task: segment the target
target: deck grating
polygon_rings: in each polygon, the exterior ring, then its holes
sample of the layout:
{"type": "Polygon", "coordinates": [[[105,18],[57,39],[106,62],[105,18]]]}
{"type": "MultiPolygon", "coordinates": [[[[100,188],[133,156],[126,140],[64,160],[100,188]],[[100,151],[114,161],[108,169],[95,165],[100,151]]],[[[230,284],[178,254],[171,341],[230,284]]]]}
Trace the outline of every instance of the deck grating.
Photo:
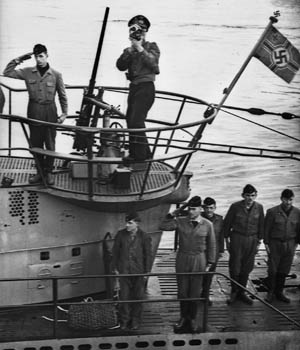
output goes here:
{"type": "MultiPolygon", "coordinates": [[[[29,177],[35,174],[36,172],[34,160],[30,158],[6,157],[0,156],[0,183],[4,176],[14,179],[13,186],[20,185],[28,185],[29,177]]],[[[117,188],[109,181],[105,183],[100,182],[98,179],[94,179],[93,183],[94,195],[127,195],[141,192],[145,174],[145,165],[143,168],[139,167],[133,167],[130,180],[130,188],[127,189],[117,188]]],[[[72,179],[70,171],[60,172],[62,164],[62,160],[56,160],[54,174],[55,184],[51,188],[59,190],[75,192],[81,194],[88,194],[88,183],[87,179],[72,179]]],[[[145,191],[159,190],[172,185],[175,180],[175,176],[171,171],[170,167],[163,163],[153,162],[151,165],[148,179],[145,187],[145,191]]]]}

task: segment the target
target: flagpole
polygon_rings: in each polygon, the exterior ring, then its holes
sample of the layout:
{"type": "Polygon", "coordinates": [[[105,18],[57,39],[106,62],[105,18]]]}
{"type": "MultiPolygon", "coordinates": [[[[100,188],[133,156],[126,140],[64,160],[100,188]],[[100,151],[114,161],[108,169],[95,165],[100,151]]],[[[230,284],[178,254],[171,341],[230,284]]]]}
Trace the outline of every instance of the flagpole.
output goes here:
{"type": "MultiPolygon", "coordinates": [[[[228,88],[225,88],[223,92],[224,94],[223,98],[221,100],[218,105],[214,105],[213,112],[214,113],[208,113],[211,111],[208,111],[207,117],[211,117],[213,114],[215,119],[220,109],[223,105],[236,84],[238,80],[247,66],[254,54],[258,47],[264,39],[270,28],[273,24],[279,21],[273,16],[270,17],[270,22],[269,22],[261,36],[251,51],[247,58],[238,72],[230,84],[228,88]]],[[[196,141],[196,142],[199,140],[206,125],[206,122],[205,124],[201,124],[199,128],[194,137],[195,138],[199,137],[196,141]]],[[[214,119],[213,119],[208,123],[210,124],[212,123],[214,119]]],[[[193,140],[192,140],[190,145],[192,146],[193,142],[193,140]]]]}
{"type": "Polygon", "coordinates": [[[224,89],[224,96],[220,102],[215,108],[219,110],[222,106],[231,92],[240,77],[249,63],[251,59],[256,51],[258,47],[264,39],[270,28],[273,24],[274,23],[278,22],[277,18],[276,18],[272,16],[271,15],[269,24],[268,24],[260,38],[255,45],[245,61],[240,69],[230,84],[229,87],[224,89]]]}
{"type": "MultiPolygon", "coordinates": [[[[269,19],[270,21],[259,39],[251,51],[247,58],[238,72],[230,84],[228,88],[225,88],[223,92],[225,94],[221,100],[218,105],[214,105],[213,107],[214,108],[210,107],[203,113],[206,118],[214,116],[214,117],[209,123],[210,124],[213,122],[219,111],[225,102],[240,77],[250,61],[259,45],[263,41],[271,26],[278,21],[273,15],[269,19]]],[[[202,136],[203,131],[207,125],[207,123],[202,123],[199,127],[194,136],[190,142],[188,147],[195,148],[202,136]]],[[[183,162],[181,158],[175,168],[177,171],[183,162]]]]}

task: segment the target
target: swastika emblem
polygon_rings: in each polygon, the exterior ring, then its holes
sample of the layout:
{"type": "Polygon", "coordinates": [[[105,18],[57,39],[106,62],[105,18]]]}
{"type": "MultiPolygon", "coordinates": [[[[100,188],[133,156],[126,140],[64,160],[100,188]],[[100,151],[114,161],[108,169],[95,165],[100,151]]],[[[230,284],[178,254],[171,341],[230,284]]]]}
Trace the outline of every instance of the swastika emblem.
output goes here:
{"type": "Polygon", "coordinates": [[[275,65],[280,68],[287,66],[290,60],[290,56],[289,51],[282,47],[281,48],[277,48],[272,51],[272,60],[275,65]]]}

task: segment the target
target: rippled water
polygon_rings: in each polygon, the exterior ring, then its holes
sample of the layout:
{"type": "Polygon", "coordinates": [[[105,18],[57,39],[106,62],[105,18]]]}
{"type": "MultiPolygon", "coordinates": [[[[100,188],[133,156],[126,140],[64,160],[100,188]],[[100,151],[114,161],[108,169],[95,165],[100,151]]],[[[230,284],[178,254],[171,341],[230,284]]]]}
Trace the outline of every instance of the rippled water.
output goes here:
{"type": "MultiPolygon", "coordinates": [[[[115,86],[127,86],[127,80],[115,67],[115,62],[124,47],[128,45],[127,20],[138,13],[146,15],[152,23],[147,40],[156,41],[161,49],[160,73],[156,83],[157,89],[184,93],[215,103],[221,101],[223,89],[228,86],[264,30],[273,11],[280,10],[281,14],[277,28],[300,50],[300,2],[296,0],[258,0],[254,1],[242,0],[171,0],[144,2],[133,0],[100,1],[96,0],[81,1],[77,0],[1,0],[0,68],[1,72],[9,60],[31,50],[35,43],[41,42],[46,44],[50,54],[49,63],[63,73],[65,84],[87,84],[91,72],[105,7],[111,7],[97,79],[97,84],[115,86]]],[[[293,189],[296,195],[295,205],[300,204],[300,163],[294,160],[280,160],[244,157],[198,152],[192,159],[189,168],[194,174],[191,183],[192,195],[211,196],[216,197],[219,212],[224,215],[230,203],[239,199],[242,188],[247,183],[251,183],[257,187],[259,193],[258,200],[267,208],[278,203],[281,190],[286,187],[293,189]]],[[[225,104],[246,108],[255,107],[278,113],[289,112],[300,115],[299,90],[300,72],[291,84],[287,84],[257,60],[253,58],[225,104]]],[[[212,125],[207,128],[203,140],[207,142],[221,142],[239,145],[276,149],[299,150],[299,142],[246,122],[228,114],[220,113],[212,125]]],[[[239,115],[300,139],[300,119],[285,120],[277,115],[254,116],[243,112],[234,111],[239,115]]],[[[79,109],[80,100],[70,107],[70,114],[79,109]]],[[[125,108],[125,99],[119,102],[125,108]]],[[[22,86],[17,81],[13,86],[22,86]]],[[[4,78],[0,79],[4,82],[9,82],[4,78]]],[[[24,110],[17,112],[25,114],[24,110]]]]}

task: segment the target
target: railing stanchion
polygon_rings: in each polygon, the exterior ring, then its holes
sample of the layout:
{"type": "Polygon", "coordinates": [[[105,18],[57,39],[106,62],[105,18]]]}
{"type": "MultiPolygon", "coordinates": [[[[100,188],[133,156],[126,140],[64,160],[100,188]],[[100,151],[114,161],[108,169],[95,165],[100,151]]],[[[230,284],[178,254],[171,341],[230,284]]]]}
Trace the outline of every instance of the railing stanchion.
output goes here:
{"type": "Polygon", "coordinates": [[[53,327],[53,338],[57,338],[57,329],[58,311],[57,307],[58,297],[58,282],[57,278],[52,278],[53,299],[53,320],[54,318],[53,327]]]}
{"type": "MultiPolygon", "coordinates": [[[[8,141],[8,145],[9,149],[8,156],[11,156],[11,151],[12,135],[12,122],[13,121],[9,120],[9,124],[8,141]]],[[[12,92],[13,91],[9,90],[9,114],[13,114],[11,113],[12,111],[12,92]]]]}

